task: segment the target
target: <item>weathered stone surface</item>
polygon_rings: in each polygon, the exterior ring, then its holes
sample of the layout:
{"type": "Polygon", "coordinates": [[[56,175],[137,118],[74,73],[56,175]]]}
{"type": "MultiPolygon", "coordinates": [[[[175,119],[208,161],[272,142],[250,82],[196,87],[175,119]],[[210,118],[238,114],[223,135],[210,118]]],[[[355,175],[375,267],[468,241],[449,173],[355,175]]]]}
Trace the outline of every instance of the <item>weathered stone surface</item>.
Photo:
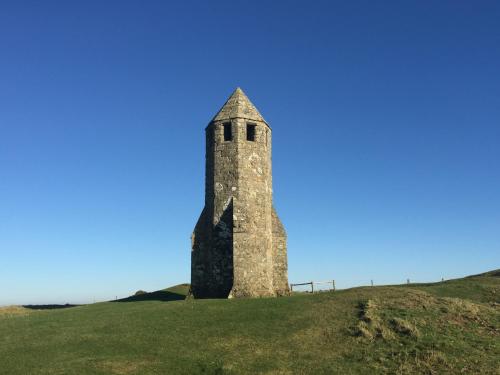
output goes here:
{"type": "Polygon", "coordinates": [[[267,296],[285,295],[289,293],[287,271],[286,233],[272,205],[271,130],[261,115],[239,87],[237,88],[222,108],[206,128],[206,157],[205,206],[193,232],[192,241],[191,291],[195,298],[213,298],[267,296]],[[224,126],[231,128],[231,139],[225,139],[224,126]],[[247,132],[254,133],[253,140],[247,140],[247,132]],[[254,131],[248,130],[248,126],[253,126],[254,131]]]}
{"type": "Polygon", "coordinates": [[[212,122],[223,121],[229,119],[241,118],[251,120],[267,123],[266,122],[263,117],[240,88],[237,88],[229,98],[221,109],[212,120],[212,122]]]}

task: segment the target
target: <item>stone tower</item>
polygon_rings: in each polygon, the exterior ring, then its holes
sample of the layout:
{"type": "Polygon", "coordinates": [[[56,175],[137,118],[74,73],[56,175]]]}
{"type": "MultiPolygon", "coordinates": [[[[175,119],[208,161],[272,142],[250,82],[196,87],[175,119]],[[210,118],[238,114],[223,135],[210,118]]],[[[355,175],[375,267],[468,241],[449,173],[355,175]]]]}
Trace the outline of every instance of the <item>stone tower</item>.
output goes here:
{"type": "Polygon", "coordinates": [[[275,296],[288,294],[286,235],[284,228],[273,206],[272,196],[271,141],[271,128],[240,88],[237,88],[206,128],[206,152],[205,205],[192,235],[191,291],[195,298],[220,298],[264,296],[275,296]]]}

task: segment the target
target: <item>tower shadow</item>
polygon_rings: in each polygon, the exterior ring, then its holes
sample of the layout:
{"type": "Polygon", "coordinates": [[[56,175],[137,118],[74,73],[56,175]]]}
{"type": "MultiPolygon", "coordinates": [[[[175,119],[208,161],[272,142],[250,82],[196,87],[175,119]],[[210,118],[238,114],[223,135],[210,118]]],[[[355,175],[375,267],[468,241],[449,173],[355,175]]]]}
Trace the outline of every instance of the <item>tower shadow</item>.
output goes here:
{"type": "Polygon", "coordinates": [[[224,210],[217,223],[213,225],[210,219],[208,210],[204,209],[200,218],[195,228],[192,247],[192,275],[191,290],[195,298],[227,298],[233,285],[233,201],[232,198],[224,210]]]}

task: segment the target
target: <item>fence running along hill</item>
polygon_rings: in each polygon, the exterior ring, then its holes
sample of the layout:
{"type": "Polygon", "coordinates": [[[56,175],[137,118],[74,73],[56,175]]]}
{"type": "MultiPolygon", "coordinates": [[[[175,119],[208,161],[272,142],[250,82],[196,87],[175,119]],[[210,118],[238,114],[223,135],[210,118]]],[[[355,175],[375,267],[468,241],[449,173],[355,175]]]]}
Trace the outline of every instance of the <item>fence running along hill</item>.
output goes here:
{"type": "MultiPolygon", "coordinates": [[[[293,292],[293,287],[301,286],[310,285],[311,290],[309,291],[314,294],[314,286],[317,285],[332,285],[330,286],[332,287],[327,289],[335,291],[335,280],[331,280],[329,281],[312,281],[304,283],[300,283],[290,284],[290,291],[293,292]]],[[[318,288],[316,288],[316,292],[317,291],[321,290],[318,288]]],[[[320,289],[323,290],[325,289],[320,289]]]]}

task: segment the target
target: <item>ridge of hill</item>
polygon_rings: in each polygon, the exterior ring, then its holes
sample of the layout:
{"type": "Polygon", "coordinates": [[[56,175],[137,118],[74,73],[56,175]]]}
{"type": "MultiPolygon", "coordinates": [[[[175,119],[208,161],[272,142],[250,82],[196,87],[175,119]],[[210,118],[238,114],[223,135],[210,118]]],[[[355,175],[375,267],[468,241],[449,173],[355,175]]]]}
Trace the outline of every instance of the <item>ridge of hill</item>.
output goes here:
{"type": "Polygon", "coordinates": [[[0,373],[13,374],[199,374],[388,374],[498,374],[500,353],[500,279],[495,270],[480,275],[430,284],[365,287],[314,294],[301,294],[279,298],[220,300],[183,300],[188,290],[187,284],[122,299],[120,303],[108,302],[54,310],[11,309],[10,313],[0,313],[0,373]]]}
{"type": "Polygon", "coordinates": [[[147,292],[139,291],[135,294],[131,296],[113,301],[110,302],[128,302],[151,301],[162,301],[166,302],[171,301],[184,300],[189,292],[189,284],[183,283],[185,284],[180,284],[160,290],[152,292],[147,292]]]}

